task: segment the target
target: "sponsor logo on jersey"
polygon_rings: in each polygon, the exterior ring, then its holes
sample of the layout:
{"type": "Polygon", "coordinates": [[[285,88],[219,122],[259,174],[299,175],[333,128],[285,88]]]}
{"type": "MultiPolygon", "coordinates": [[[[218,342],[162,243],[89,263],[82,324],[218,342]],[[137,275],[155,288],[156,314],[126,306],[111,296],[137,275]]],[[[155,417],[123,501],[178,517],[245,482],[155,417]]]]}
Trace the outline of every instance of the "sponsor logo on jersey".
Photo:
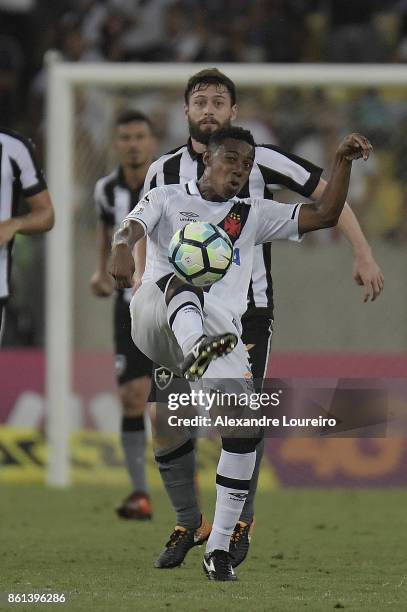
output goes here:
{"type": "Polygon", "coordinates": [[[232,260],[234,264],[240,266],[240,250],[237,246],[233,251],[233,260],[232,260]]]}
{"type": "Polygon", "coordinates": [[[145,209],[145,206],[143,205],[143,201],[136,206],[133,212],[134,215],[138,215],[142,213],[145,209]]]}
{"type": "Polygon", "coordinates": [[[138,215],[136,214],[141,214],[144,210],[145,209],[145,205],[149,203],[150,201],[148,193],[136,206],[133,214],[138,215]]]}
{"type": "Polygon", "coordinates": [[[192,222],[199,218],[199,214],[193,212],[183,211],[179,211],[179,213],[181,216],[180,221],[183,221],[192,222]]]}

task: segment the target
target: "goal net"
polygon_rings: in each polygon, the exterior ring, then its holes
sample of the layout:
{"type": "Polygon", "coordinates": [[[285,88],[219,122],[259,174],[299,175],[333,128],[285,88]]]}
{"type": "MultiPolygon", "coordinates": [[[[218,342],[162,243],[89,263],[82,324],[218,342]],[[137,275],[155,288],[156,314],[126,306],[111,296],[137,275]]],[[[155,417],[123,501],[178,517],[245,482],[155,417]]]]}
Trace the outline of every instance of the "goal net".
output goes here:
{"type": "MultiPolygon", "coordinates": [[[[112,124],[117,113],[126,108],[139,109],[152,119],[158,138],[158,155],[186,142],[187,133],[183,107],[183,92],[188,77],[207,66],[155,64],[71,64],[52,61],[49,65],[47,128],[47,176],[57,213],[56,226],[47,239],[47,392],[50,454],[48,483],[64,486],[70,482],[69,435],[74,429],[92,427],[107,431],[117,428],[120,409],[116,395],[113,370],[111,300],[94,299],[89,292],[89,279],[96,266],[95,213],[92,194],[96,180],[114,169],[116,162],[112,148],[112,124]]],[[[235,123],[251,129],[258,143],[272,143],[326,168],[325,177],[340,137],[352,131],[362,132],[372,140],[376,151],[370,162],[355,164],[349,199],[390,278],[397,282],[404,266],[401,242],[406,239],[405,206],[407,175],[405,89],[407,82],[406,66],[284,65],[218,65],[238,86],[239,117],[235,123]]],[[[302,363],[299,354],[313,353],[316,360],[321,352],[347,355],[352,352],[374,355],[387,351],[400,352],[406,349],[406,315],[399,296],[391,289],[373,308],[361,305],[361,297],[352,280],[352,251],[336,229],[308,239],[300,249],[284,244],[273,246],[273,277],[276,290],[276,334],[273,349],[277,357],[295,355],[299,361],[288,361],[287,369],[302,363]]],[[[280,191],[275,198],[295,202],[300,196],[280,191]]]]}

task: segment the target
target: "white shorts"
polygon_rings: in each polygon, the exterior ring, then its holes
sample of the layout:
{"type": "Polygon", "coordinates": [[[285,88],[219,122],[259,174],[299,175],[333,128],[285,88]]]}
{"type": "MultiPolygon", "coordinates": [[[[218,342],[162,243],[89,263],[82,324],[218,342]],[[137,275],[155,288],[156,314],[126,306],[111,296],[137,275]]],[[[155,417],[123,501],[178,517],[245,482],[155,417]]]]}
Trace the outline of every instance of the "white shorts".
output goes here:
{"type": "MultiPolygon", "coordinates": [[[[177,374],[181,375],[180,366],[184,358],[182,351],[167,321],[167,306],[165,302],[165,294],[154,281],[145,281],[133,296],[130,305],[130,309],[132,324],[132,338],[137,347],[154,362],[168,368],[177,374]]],[[[204,313],[203,332],[207,337],[224,333],[235,333],[239,339],[237,344],[232,352],[212,362],[202,378],[221,379],[242,379],[247,380],[251,379],[251,374],[247,351],[240,337],[241,331],[234,320],[232,315],[223,309],[218,299],[211,297],[210,293],[204,293],[204,313]]]]}
{"type": "MultiPolygon", "coordinates": [[[[251,417],[255,416],[247,405],[223,400],[230,394],[247,397],[254,391],[247,351],[240,337],[241,331],[234,322],[233,315],[222,309],[220,302],[208,293],[204,293],[204,313],[203,333],[210,336],[231,332],[238,336],[238,342],[233,351],[213,361],[199,381],[189,382],[192,391],[212,394],[220,392],[209,413],[207,400],[203,399],[195,409],[194,415],[210,415],[215,423],[217,416],[242,417],[251,417]]],[[[132,323],[132,338],[138,348],[154,362],[171,370],[176,374],[181,375],[181,364],[184,358],[182,351],[167,321],[167,309],[164,292],[155,282],[145,281],[135,293],[130,304],[130,311],[132,323]]],[[[259,438],[261,433],[258,427],[237,427],[227,424],[216,428],[220,436],[227,437],[259,438]]],[[[174,432],[166,423],[170,414],[163,406],[161,412],[163,419],[160,425],[156,424],[159,435],[170,439],[174,432]]]]}

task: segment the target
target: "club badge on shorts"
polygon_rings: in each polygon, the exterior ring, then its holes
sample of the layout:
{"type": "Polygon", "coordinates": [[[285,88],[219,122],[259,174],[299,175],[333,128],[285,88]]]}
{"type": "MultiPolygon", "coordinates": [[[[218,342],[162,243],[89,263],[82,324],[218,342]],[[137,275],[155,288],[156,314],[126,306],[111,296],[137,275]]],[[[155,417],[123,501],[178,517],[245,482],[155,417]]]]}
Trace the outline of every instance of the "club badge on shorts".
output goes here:
{"type": "Polygon", "coordinates": [[[164,367],[159,367],[154,370],[154,381],[158,389],[162,391],[169,387],[173,379],[173,373],[168,369],[164,367]]]}

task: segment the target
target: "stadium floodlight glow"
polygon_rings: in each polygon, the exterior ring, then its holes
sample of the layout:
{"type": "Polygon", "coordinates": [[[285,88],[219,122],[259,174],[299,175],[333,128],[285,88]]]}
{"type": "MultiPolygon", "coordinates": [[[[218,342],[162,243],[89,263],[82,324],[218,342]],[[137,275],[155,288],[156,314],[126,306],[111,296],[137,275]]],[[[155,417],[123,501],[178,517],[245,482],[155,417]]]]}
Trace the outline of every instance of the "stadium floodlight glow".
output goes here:
{"type": "MultiPolygon", "coordinates": [[[[47,179],[56,209],[56,227],[47,235],[46,346],[46,391],[48,411],[48,427],[49,459],[47,481],[51,485],[66,486],[70,483],[69,464],[70,407],[72,399],[72,318],[73,302],[72,271],[74,196],[74,91],[75,86],[102,86],[112,89],[125,86],[131,88],[154,87],[158,90],[173,86],[184,87],[189,77],[209,65],[196,64],[64,63],[51,58],[48,63],[47,114],[47,179]]],[[[218,69],[225,73],[240,86],[361,86],[407,86],[407,66],[402,65],[284,64],[217,64],[218,69]]]]}

